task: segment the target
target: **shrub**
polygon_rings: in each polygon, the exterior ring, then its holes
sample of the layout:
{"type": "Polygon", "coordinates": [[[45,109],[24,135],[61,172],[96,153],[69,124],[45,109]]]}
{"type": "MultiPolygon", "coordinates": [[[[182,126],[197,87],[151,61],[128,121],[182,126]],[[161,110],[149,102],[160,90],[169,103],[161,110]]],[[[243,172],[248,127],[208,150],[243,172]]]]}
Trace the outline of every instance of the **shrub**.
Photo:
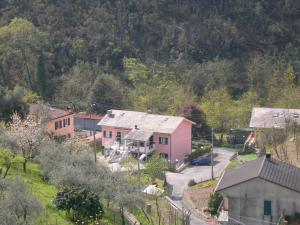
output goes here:
{"type": "Polygon", "coordinates": [[[216,192],[213,194],[211,194],[208,205],[210,214],[213,215],[215,215],[219,212],[217,212],[220,205],[223,199],[223,197],[220,193],[216,192]]]}
{"type": "Polygon", "coordinates": [[[193,186],[197,184],[194,179],[191,179],[188,183],[188,185],[189,187],[193,186]]]}
{"type": "Polygon", "coordinates": [[[57,193],[54,203],[59,210],[67,210],[69,217],[73,212],[72,219],[75,220],[79,220],[83,222],[88,220],[89,218],[98,219],[102,218],[103,212],[103,208],[96,194],[87,190],[83,188],[64,188],[63,191],[57,193]]]}
{"type": "Polygon", "coordinates": [[[209,148],[199,149],[200,150],[195,150],[187,157],[187,161],[190,161],[206,154],[210,152],[211,148],[210,150],[210,146],[209,148]]]}

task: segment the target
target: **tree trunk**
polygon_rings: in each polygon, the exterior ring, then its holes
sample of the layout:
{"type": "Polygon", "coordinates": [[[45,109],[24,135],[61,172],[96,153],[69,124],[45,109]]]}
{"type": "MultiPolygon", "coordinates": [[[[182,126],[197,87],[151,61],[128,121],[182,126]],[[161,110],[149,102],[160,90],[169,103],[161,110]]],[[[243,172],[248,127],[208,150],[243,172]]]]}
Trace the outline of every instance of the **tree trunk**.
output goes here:
{"type": "Polygon", "coordinates": [[[27,160],[28,159],[24,158],[23,165],[23,169],[24,173],[26,173],[27,165],[27,160]]]}
{"type": "Polygon", "coordinates": [[[6,177],[11,166],[10,164],[9,167],[8,165],[3,176],[4,179],[6,177]]]}
{"type": "Polygon", "coordinates": [[[156,209],[157,211],[158,221],[158,225],[162,224],[161,223],[161,216],[159,208],[158,199],[157,195],[155,198],[156,209]]]}
{"type": "Polygon", "coordinates": [[[224,135],[222,131],[220,138],[220,144],[224,143],[223,142],[223,137],[224,135]]]}
{"type": "Polygon", "coordinates": [[[125,220],[124,211],[124,207],[122,206],[120,206],[120,210],[122,222],[122,225],[126,225],[125,220]]]}

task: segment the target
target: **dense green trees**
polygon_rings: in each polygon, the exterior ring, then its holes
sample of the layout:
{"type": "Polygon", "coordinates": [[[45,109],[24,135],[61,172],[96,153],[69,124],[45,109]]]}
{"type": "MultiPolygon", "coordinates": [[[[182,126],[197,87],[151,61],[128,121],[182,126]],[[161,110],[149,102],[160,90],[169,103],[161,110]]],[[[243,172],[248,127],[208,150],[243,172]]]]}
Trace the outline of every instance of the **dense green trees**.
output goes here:
{"type": "Polygon", "coordinates": [[[111,107],[139,110],[151,110],[156,113],[179,114],[184,104],[190,99],[197,101],[210,92],[224,87],[238,108],[239,122],[233,123],[245,126],[249,109],[247,102],[253,105],[289,107],[299,107],[299,102],[293,96],[299,96],[299,25],[299,2],[290,0],[260,0],[252,1],[236,0],[228,1],[190,0],[170,1],[123,0],[117,1],[76,0],[71,2],[65,1],[4,0],[0,4],[0,84],[11,91],[16,84],[32,90],[41,96],[44,100],[65,105],[71,102],[77,111],[89,109],[92,102],[98,103],[95,111],[103,113],[111,107]],[[284,79],[286,73],[294,73],[293,86],[288,86],[284,79]]]}
{"type": "Polygon", "coordinates": [[[20,116],[24,117],[27,114],[28,110],[28,106],[24,100],[24,97],[26,92],[23,88],[19,86],[15,86],[11,91],[7,88],[5,88],[0,85],[0,106],[1,104],[0,111],[0,120],[8,121],[10,120],[13,113],[17,112],[20,116]]]}

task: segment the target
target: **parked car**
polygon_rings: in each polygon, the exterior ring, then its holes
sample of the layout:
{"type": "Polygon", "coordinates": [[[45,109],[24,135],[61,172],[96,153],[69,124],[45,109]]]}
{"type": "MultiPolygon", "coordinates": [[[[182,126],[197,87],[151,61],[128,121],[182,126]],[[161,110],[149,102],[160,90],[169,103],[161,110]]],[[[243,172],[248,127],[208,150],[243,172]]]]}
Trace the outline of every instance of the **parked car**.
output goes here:
{"type": "Polygon", "coordinates": [[[210,165],[211,163],[211,158],[210,154],[206,154],[208,155],[205,155],[191,161],[191,165],[197,166],[206,165],[210,165]]]}

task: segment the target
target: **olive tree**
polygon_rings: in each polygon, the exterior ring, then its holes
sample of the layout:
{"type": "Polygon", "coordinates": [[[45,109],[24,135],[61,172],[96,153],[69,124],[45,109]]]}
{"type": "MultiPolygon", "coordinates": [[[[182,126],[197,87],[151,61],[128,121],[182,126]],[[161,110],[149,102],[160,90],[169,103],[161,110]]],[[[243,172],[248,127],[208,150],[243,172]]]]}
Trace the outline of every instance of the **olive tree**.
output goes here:
{"type": "Polygon", "coordinates": [[[38,216],[41,211],[42,207],[40,203],[33,195],[29,193],[24,182],[17,180],[16,181],[10,182],[7,185],[6,193],[4,198],[0,200],[0,220],[4,224],[31,224],[34,219],[38,216]]]}
{"type": "Polygon", "coordinates": [[[26,173],[26,167],[28,160],[32,159],[38,152],[38,148],[42,142],[44,138],[43,130],[42,128],[41,121],[35,117],[31,116],[27,116],[23,121],[20,116],[15,113],[12,117],[12,121],[6,129],[7,136],[14,144],[16,154],[20,152],[23,157],[23,169],[26,173]]]}

